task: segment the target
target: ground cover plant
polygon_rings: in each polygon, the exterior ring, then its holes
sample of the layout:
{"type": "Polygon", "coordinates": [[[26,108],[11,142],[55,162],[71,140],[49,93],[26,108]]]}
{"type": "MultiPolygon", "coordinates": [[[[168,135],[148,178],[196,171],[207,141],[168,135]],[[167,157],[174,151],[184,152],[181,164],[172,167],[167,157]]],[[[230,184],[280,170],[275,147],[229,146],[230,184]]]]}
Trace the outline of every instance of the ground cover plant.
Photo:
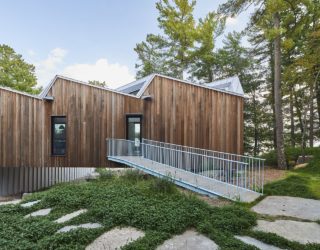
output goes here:
{"type": "MultiPolygon", "coordinates": [[[[246,207],[236,203],[220,207],[210,206],[195,195],[189,192],[183,192],[167,179],[158,179],[129,170],[124,176],[115,176],[109,171],[100,171],[101,176],[100,180],[67,183],[58,185],[45,191],[36,193],[22,202],[41,199],[41,202],[29,208],[23,208],[18,205],[0,206],[0,249],[83,249],[103,233],[117,226],[132,226],[145,232],[145,236],[124,247],[124,249],[153,249],[174,235],[183,233],[186,229],[194,229],[212,239],[222,249],[257,249],[244,244],[233,236],[236,235],[255,233],[249,230],[255,225],[257,216],[246,207]],[[92,229],[80,229],[64,233],[55,233],[65,225],[75,225],[85,223],[101,223],[104,228],[92,229]],[[65,214],[85,208],[89,211],[63,224],[57,224],[53,221],[65,214]],[[25,219],[25,215],[42,208],[53,208],[52,212],[48,216],[25,219]]],[[[318,245],[309,245],[305,246],[287,241],[278,236],[275,245],[285,246],[289,249],[319,249],[318,245]]],[[[269,242],[274,239],[274,235],[262,233],[257,235],[262,241],[269,242]]]]}
{"type": "Polygon", "coordinates": [[[196,196],[180,192],[170,181],[158,179],[139,174],[133,170],[123,176],[115,177],[108,172],[102,173],[102,179],[88,182],[77,182],[61,184],[42,192],[35,193],[26,200],[34,200],[41,199],[41,202],[30,208],[23,208],[18,205],[0,206],[0,249],[82,249],[104,232],[117,226],[132,226],[144,231],[146,236],[126,246],[125,249],[152,249],[173,235],[182,233],[187,229],[194,228],[213,239],[218,245],[225,249],[251,249],[232,236],[255,225],[256,220],[255,215],[246,208],[236,205],[231,205],[223,207],[212,207],[200,200],[196,196]],[[74,225],[92,222],[102,223],[103,228],[95,229],[81,229],[72,231],[68,233],[56,233],[58,229],[66,225],[74,225]],[[52,222],[61,216],[85,207],[89,211],[61,225],[52,222]],[[24,219],[25,215],[36,210],[49,207],[53,209],[49,216],[24,219]]]}
{"type": "Polygon", "coordinates": [[[320,199],[320,154],[314,154],[314,157],[306,167],[297,169],[289,170],[286,178],[281,180],[266,184],[264,190],[266,195],[282,195],[298,197],[316,199],[320,199]]]}

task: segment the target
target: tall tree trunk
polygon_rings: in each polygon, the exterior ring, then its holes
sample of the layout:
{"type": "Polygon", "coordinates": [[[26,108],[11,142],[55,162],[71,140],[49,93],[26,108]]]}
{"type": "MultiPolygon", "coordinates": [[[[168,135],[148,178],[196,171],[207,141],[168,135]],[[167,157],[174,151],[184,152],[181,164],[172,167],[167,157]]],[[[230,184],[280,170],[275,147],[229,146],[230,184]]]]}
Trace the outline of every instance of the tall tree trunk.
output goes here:
{"type": "MultiPolygon", "coordinates": [[[[284,149],[283,126],[282,106],[281,87],[281,39],[280,34],[274,39],[274,90],[275,112],[276,128],[277,150],[278,168],[282,169],[286,169],[286,163],[284,149]]],[[[274,26],[276,30],[280,31],[280,16],[277,11],[274,15],[274,26]]]]}
{"type": "Polygon", "coordinates": [[[270,64],[271,72],[270,76],[271,90],[271,96],[270,94],[271,100],[272,113],[273,129],[273,145],[275,150],[277,148],[276,131],[275,114],[275,110],[274,93],[274,54],[273,56],[274,47],[272,43],[269,44],[271,56],[270,57],[270,64]]]}
{"type": "Polygon", "coordinates": [[[310,87],[310,106],[309,129],[309,146],[312,147],[313,147],[314,141],[314,88],[313,83],[310,87]]]}
{"type": "Polygon", "coordinates": [[[253,103],[254,117],[253,116],[254,130],[254,156],[257,156],[258,154],[258,139],[257,118],[256,100],[256,93],[254,89],[253,103]]]}
{"type": "Polygon", "coordinates": [[[319,84],[320,86],[320,81],[316,81],[315,87],[315,91],[317,106],[317,110],[319,123],[320,125],[320,88],[319,84]]]}
{"type": "Polygon", "coordinates": [[[294,112],[293,95],[292,91],[291,89],[289,98],[290,102],[290,135],[291,133],[290,139],[291,143],[291,147],[295,147],[295,129],[294,116],[294,112]]]}

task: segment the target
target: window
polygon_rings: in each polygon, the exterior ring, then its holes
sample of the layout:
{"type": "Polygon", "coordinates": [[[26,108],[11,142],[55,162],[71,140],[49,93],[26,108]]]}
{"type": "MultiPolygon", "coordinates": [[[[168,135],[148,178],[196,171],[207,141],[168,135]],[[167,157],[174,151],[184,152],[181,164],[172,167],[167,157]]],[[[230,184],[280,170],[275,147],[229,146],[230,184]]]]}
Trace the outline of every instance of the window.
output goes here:
{"type": "Polygon", "coordinates": [[[66,117],[62,116],[56,116],[52,117],[52,149],[52,155],[65,155],[66,153],[66,117]]]}

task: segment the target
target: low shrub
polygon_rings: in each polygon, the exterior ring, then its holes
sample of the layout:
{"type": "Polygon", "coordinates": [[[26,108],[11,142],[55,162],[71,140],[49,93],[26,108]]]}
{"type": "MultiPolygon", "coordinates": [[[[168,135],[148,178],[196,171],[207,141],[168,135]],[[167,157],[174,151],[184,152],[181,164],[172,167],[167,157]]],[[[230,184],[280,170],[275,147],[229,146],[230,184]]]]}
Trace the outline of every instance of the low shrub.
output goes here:
{"type": "MultiPolygon", "coordinates": [[[[285,149],[286,162],[289,167],[293,165],[293,161],[294,163],[297,161],[298,157],[302,155],[303,153],[302,149],[301,147],[297,147],[293,148],[291,147],[289,147],[285,149]]],[[[277,158],[276,151],[274,150],[272,150],[267,153],[263,154],[261,157],[265,159],[266,159],[265,164],[268,166],[276,166],[277,164],[277,158]]],[[[315,155],[320,154],[320,148],[318,147],[315,147],[311,148],[306,148],[305,151],[305,155],[315,155]]]]}
{"type": "Polygon", "coordinates": [[[177,192],[177,189],[175,185],[171,180],[170,178],[156,178],[151,182],[150,187],[151,191],[157,192],[159,193],[172,194],[177,192]]]}

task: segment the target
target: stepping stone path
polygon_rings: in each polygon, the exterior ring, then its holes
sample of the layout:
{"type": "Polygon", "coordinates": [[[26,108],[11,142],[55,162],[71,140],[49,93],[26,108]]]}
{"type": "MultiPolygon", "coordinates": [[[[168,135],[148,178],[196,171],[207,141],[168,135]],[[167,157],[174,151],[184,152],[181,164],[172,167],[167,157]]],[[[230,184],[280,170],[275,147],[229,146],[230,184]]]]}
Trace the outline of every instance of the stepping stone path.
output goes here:
{"type": "Polygon", "coordinates": [[[320,220],[320,200],[316,200],[300,198],[295,197],[277,196],[269,196],[256,205],[252,209],[253,211],[260,214],[264,214],[274,216],[286,216],[293,217],[301,219],[316,221],[316,220],[320,220]]]}
{"type": "Polygon", "coordinates": [[[48,209],[41,209],[25,216],[24,218],[27,218],[40,216],[44,216],[48,215],[51,211],[53,209],[49,208],[46,208],[48,209]]]}
{"type": "Polygon", "coordinates": [[[61,223],[67,222],[68,221],[88,211],[86,210],[88,209],[83,209],[76,211],[72,213],[65,215],[56,220],[55,221],[55,222],[60,224],[61,223]]]}
{"type": "Polygon", "coordinates": [[[264,243],[251,237],[247,236],[236,236],[234,237],[240,240],[246,244],[254,246],[261,250],[281,250],[280,248],[264,243]]]}
{"type": "Polygon", "coordinates": [[[320,244],[320,224],[312,222],[305,222],[286,220],[277,220],[273,222],[261,220],[258,220],[258,225],[254,229],[254,230],[277,234],[278,235],[291,241],[296,241],[302,244],[313,243],[320,244]]]}
{"type": "Polygon", "coordinates": [[[86,250],[112,250],[119,249],[124,246],[144,236],[146,234],[145,233],[134,228],[130,227],[127,227],[123,228],[115,228],[105,233],[99,237],[92,243],[88,246],[87,245],[86,250]]]}
{"type": "Polygon", "coordinates": [[[88,223],[84,224],[76,225],[66,226],[64,227],[57,231],[59,232],[56,233],[65,233],[70,231],[73,230],[82,228],[83,229],[94,229],[102,227],[102,225],[98,223],[88,223]]]}
{"type": "Polygon", "coordinates": [[[0,202],[0,206],[9,205],[15,205],[21,202],[22,200],[21,199],[17,199],[17,200],[6,201],[0,202]]]}
{"type": "Polygon", "coordinates": [[[166,241],[160,246],[156,249],[159,250],[214,250],[218,249],[218,245],[217,245],[210,239],[194,231],[190,230],[187,231],[181,235],[174,236],[174,237],[166,241]]]}
{"type": "Polygon", "coordinates": [[[35,201],[28,202],[20,205],[22,206],[20,207],[28,208],[26,207],[31,207],[40,202],[42,200],[37,200],[35,201]]]}

